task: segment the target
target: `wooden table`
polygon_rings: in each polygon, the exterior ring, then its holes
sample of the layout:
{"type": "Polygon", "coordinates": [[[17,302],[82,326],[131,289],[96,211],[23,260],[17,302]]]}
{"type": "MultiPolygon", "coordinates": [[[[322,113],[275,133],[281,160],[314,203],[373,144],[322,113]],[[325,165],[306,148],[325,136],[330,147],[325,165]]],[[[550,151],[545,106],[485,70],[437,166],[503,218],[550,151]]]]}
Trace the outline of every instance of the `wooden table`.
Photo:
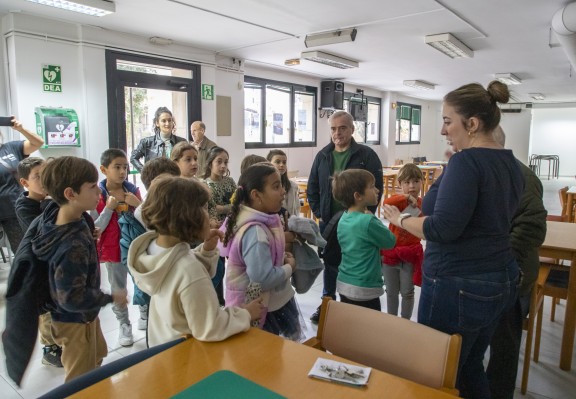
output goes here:
{"type": "Polygon", "coordinates": [[[546,238],[539,251],[540,256],[567,260],[571,261],[569,277],[567,302],[566,304],[564,325],[561,348],[560,364],[560,368],[567,371],[571,370],[572,357],[576,325],[576,273],[574,265],[576,265],[576,223],[568,223],[548,221],[546,238]]]}
{"type": "Polygon", "coordinates": [[[330,358],[349,363],[355,363],[345,359],[325,353],[307,346],[286,340],[253,327],[250,331],[235,336],[223,342],[208,343],[190,339],[111,377],[81,391],[70,397],[85,399],[117,398],[124,399],[138,396],[153,398],[167,398],[180,392],[218,370],[230,370],[281,395],[291,398],[373,398],[377,397],[396,398],[455,398],[449,394],[373,369],[367,386],[359,388],[311,378],[306,376],[318,357],[330,358]]]}
{"type": "Polygon", "coordinates": [[[576,194],[576,186],[571,186],[567,192],[566,193],[566,211],[568,219],[568,222],[576,222],[574,212],[574,198],[576,194]]]}

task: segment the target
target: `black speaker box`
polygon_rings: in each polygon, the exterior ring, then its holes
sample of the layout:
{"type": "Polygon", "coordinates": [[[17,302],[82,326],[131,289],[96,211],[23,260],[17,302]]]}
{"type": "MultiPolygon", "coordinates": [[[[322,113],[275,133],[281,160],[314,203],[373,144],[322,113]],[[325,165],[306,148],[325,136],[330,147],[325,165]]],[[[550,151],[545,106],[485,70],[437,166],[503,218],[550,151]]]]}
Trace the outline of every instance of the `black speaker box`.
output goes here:
{"type": "Polygon", "coordinates": [[[344,91],[344,83],[340,81],[321,81],[321,109],[336,109],[341,110],[343,109],[344,91]]]}

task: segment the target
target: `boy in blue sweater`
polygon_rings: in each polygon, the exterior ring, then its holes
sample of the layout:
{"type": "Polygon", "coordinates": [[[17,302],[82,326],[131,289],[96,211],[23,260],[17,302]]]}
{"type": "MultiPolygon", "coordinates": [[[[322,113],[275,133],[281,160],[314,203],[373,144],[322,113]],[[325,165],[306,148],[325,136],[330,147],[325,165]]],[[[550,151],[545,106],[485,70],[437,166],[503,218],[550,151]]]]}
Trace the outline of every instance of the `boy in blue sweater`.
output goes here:
{"type": "Polygon", "coordinates": [[[107,346],[101,330],[98,314],[101,307],[113,302],[117,304],[127,304],[126,291],[111,295],[103,293],[100,289],[100,273],[96,247],[92,233],[83,216],[84,212],[95,208],[100,198],[100,190],[98,186],[98,171],[89,161],[80,158],[67,156],[56,159],[46,165],[43,171],[41,180],[43,186],[54,202],[48,205],[41,217],[38,227],[39,235],[32,240],[32,250],[39,259],[48,263],[50,292],[52,298],[56,305],[56,310],[52,312],[52,333],[55,343],[62,347],[61,359],[65,372],[66,382],[99,366],[107,353],[107,346]]]}

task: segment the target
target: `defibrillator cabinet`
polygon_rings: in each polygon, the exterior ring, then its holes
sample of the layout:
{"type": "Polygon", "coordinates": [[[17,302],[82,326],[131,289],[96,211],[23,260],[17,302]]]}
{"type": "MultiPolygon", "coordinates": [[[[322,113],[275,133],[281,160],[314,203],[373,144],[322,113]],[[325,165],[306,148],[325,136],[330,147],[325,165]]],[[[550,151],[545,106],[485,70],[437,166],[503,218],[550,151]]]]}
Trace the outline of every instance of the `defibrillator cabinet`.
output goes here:
{"type": "Polygon", "coordinates": [[[36,127],[37,134],[44,138],[45,143],[43,148],[58,147],[80,147],[80,137],[78,116],[75,110],[68,108],[35,107],[36,127]]]}

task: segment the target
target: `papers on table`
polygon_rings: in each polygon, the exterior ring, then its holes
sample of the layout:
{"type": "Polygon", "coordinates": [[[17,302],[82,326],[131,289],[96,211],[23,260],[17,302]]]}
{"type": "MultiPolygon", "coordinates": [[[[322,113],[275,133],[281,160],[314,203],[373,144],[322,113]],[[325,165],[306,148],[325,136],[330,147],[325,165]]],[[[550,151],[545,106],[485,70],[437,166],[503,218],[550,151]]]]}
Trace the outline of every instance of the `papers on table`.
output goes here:
{"type": "Polygon", "coordinates": [[[328,359],[318,358],[310,371],[308,375],[311,377],[357,386],[362,386],[367,384],[372,369],[368,367],[357,366],[328,359]]]}

